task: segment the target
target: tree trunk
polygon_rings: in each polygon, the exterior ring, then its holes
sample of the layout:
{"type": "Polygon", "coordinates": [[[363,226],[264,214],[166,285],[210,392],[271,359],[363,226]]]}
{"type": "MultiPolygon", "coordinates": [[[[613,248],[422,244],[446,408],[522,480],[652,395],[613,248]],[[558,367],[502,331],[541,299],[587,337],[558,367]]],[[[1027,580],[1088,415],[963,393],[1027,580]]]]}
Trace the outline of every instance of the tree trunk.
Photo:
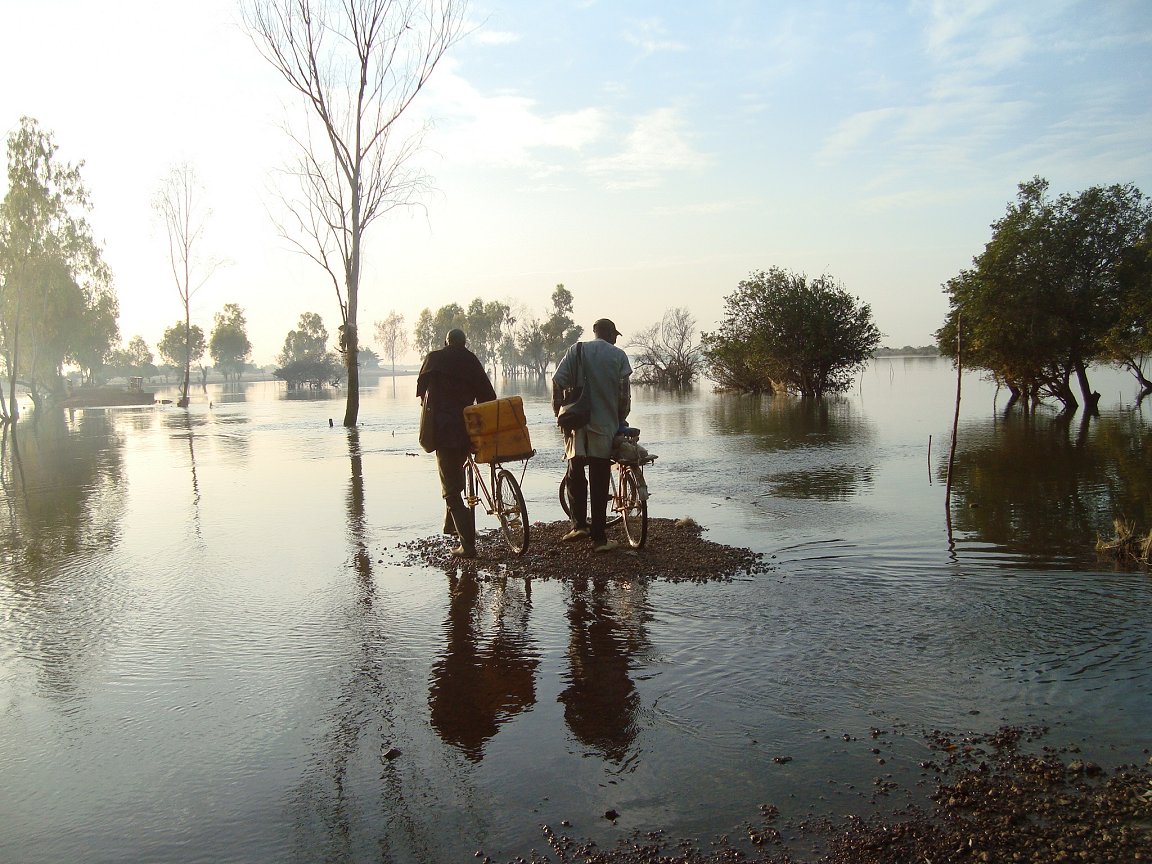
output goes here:
{"type": "Polygon", "coordinates": [[[183,408],[188,407],[190,400],[190,312],[189,305],[186,301],[185,340],[185,351],[184,380],[178,407],[183,408]]]}
{"type": "Polygon", "coordinates": [[[359,399],[358,339],[357,330],[350,318],[345,330],[345,341],[347,380],[348,391],[343,425],[350,428],[356,426],[358,417],[359,399]]]}
{"type": "Polygon", "coordinates": [[[1084,401],[1086,412],[1093,414],[1098,413],[1098,403],[1101,395],[1092,391],[1087,375],[1086,368],[1081,359],[1077,358],[1074,361],[1074,367],[1077,379],[1084,401]]]}

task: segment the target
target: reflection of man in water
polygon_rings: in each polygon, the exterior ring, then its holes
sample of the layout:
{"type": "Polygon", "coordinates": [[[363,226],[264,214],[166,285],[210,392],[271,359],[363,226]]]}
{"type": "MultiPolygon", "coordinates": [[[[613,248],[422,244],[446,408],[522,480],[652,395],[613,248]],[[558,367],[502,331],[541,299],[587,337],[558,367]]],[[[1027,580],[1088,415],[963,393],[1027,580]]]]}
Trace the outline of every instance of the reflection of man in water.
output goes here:
{"type": "Polygon", "coordinates": [[[496,400],[496,394],[481,363],[475,355],[465,347],[466,335],[461,329],[452,329],[446,336],[445,347],[427,354],[417,380],[417,396],[422,400],[431,399],[433,430],[437,462],[443,494],[447,509],[443,531],[459,535],[460,544],[452,553],[467,558],[476,558],[475,539],[475,512],[465,505],[461,496],[465,485],[463,464],[471,446],[463,415],[464,408],[475,403],[496,400]]]}
{"type": "Polygon", "coordinates": [[[451,595],[444,653],[432,668],[429,699],[431,725],[445,742],[457,747],[472,761],[481,761],[485,742],[496,734],[501,724],[535,705],[535,673],[539,663],[538,651],[527,634],[531,598],[502,584],[489,584],[484,591],[473,574],[458,578],[452,575],[449,581],[451,595]],[[485,634],[485,613],[492,615],[485,634]]]}
{"type": "Polygon", "coordinates": [[[574,585],[568,607],[570,628],[569,659],[569,686],[557,697],[564,705],[565,720],[571,732],[582,743],[598,751],[611,761],[619,763],[625,759],[638,733],[636,718],[640,700],[630,673],[635,653],[648,647],[644,623],[648,608],[641,588],[628,586],[611,593],[604,585],[595,585],[590,590],[584,585],[574,585]]]}

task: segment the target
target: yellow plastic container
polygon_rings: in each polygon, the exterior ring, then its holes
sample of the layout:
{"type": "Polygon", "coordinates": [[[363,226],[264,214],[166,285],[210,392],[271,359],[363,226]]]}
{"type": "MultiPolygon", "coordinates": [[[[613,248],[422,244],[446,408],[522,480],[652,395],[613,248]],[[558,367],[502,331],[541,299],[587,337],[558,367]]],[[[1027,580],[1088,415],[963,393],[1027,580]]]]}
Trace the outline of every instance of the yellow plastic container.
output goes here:
{"type": "Polygon", "coordinates": [[[464,419],[477,462],[484,463],[530,458],[534,454],[525,417],[523,404],[521,396],[514,396],[464,407],[464,419]]]}

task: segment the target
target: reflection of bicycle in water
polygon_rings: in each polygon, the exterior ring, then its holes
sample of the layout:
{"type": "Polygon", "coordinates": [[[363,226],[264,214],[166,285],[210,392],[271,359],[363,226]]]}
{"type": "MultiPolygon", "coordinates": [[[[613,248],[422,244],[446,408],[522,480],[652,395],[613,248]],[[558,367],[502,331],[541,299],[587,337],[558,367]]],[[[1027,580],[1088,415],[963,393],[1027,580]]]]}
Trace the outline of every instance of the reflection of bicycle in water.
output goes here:
{"type": "MultiPolygon", "coordinates": [[[[500,523],[501,532],[511,548],[517,555],[523,555],[529,545],[529,524],[523,495],[518,481],[511,471],[503,467],[504,463],[496,460],[489,463],[489,478],[486,482],[473,454],[469,453],[464,465],[465,479],[464,504],[474,509],[482,502],[488,515],[496,515],[500,523]]],[[[528,459],[524,460],[524,471],[528,459]]]]}
{"type": "MultiPolygon", "coordinates": [[[[623,522],[624,532],[631,548],[642,548],[646,542],[648,526],[647,501],[649,494],[643,472],[643,466],[652,464],[658,456],[648,454],[638,443],[639,429],[629,426],[626,434],[618,435],[614,443],[610,479],[609,499],[610,511],[606,520],[606,526],[612,526],[623,522]]],[[[571,505],[568,492],[568,478],[566,473],[559,485],[559,501],[566,515],[572,519],[571,505]]]]}

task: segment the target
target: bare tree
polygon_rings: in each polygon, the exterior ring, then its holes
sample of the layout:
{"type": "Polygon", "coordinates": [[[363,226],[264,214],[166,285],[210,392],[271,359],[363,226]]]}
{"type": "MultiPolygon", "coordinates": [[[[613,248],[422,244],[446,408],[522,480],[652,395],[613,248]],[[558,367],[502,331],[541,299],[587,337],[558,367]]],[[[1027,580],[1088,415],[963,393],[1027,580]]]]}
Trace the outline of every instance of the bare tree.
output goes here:
{"type": "Polygon", "coordinates": [[[637,381],[675,388],[689,387],[698,376],[703,363],[700,348],[694,341],[696,319],[685,307],[677,307],[667,311],[662,320],[638,332],[627,347],[640,349],[633,354],[637,381]]]}
{"type": "Polygon", "coordinates": [[[200,258],[198,250],[210,211],[203,206],[203,190],[191,165],[184,163],[173,168],[163,181],[153,203],[153,207],[166,232],[170,267],[184,311],[184,374],[179,407],[187,407],[189,403],[190,381],[190,369],[192,358],[192,327],[190,317],[190,299],[208,279],[219,264],[217,260],[200,258]]]}
{"type": "Polygon", "coordinates": [[[376,335],[384,351],[390,360],[393,377],[395,373],[395,358],[398,353],[402,353],[409,348],[407,335],[403,328],[404,319],[403,315],[391,310],[385,320],[375,322],[376,335]]]}
{"type": "Polygon", "coordinates": [[[355,426],[359,409],[358,340],[357,320],[363,240],[366,229],[381,215],[398,206],[416,203],[430,184],[425,174],[407,164],[422,142],[422,132],[396,142],[397,124],[449,48],[461,38],[467,0],[245,0],[244,19],[259,51],[308,105],[311,134],[292,135],[301,153],[296,173],[302,199],[287,202],[296,226],[284,235],[328,273],[338,298],[342,319],[340,344],[348,371],[348,392],[344,426],[355,426]]]}

